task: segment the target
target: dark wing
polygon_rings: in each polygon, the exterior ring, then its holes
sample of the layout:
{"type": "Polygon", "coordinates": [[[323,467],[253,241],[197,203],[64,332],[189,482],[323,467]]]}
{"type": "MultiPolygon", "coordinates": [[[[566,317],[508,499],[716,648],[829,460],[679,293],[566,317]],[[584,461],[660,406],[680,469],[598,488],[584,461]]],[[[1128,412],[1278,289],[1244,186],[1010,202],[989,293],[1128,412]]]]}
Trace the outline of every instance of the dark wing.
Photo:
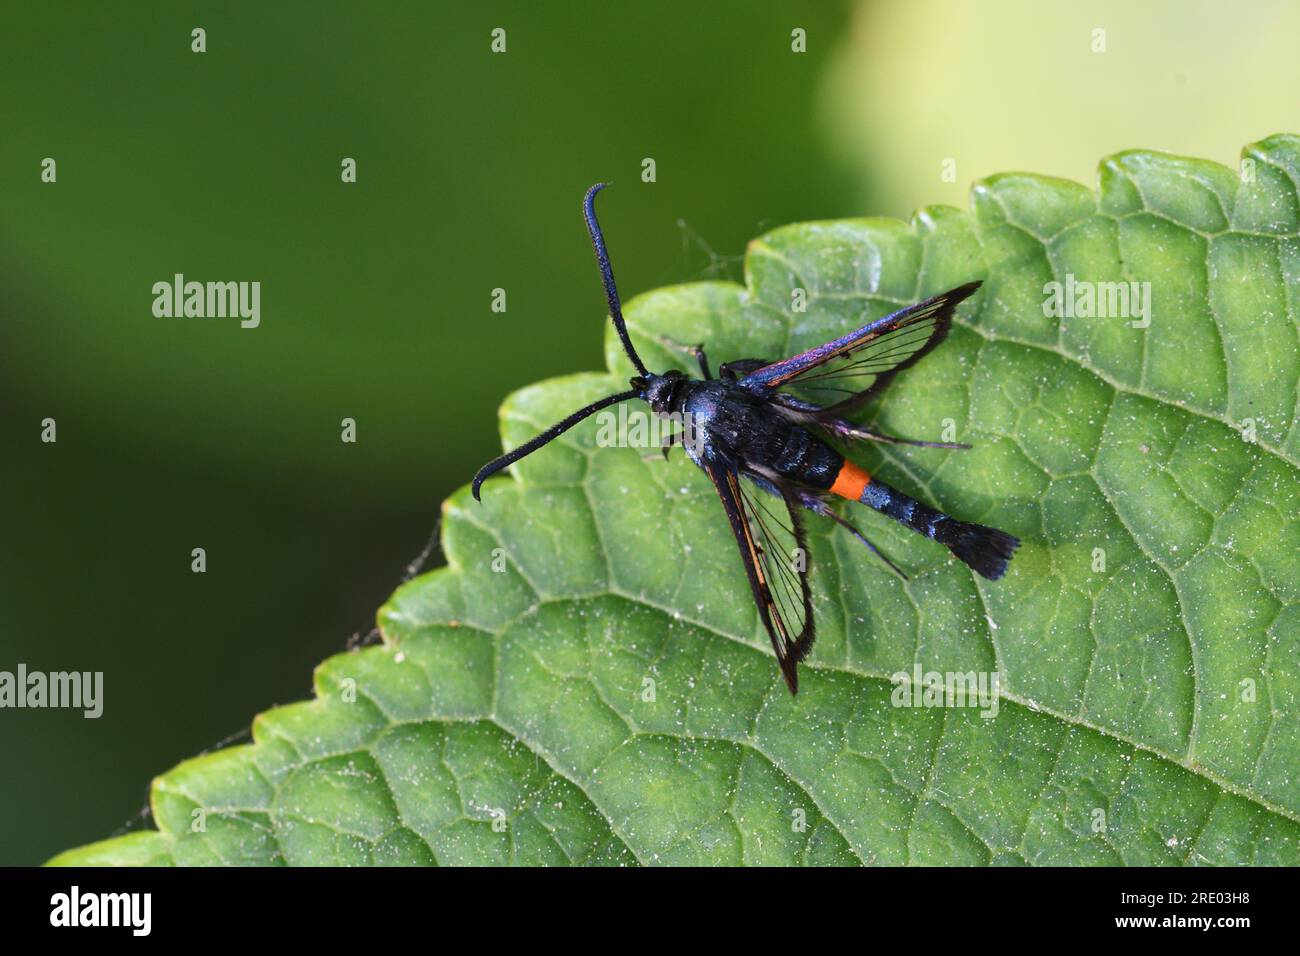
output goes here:
{"type": "Polygon", "coordinates": [[[738,543],[752,592],[762,620],[772,642],[782,674],[792,694],[796,694],[798,687],[797,664],[807,656],[815,637],[808,569],[809,562],[805,532],[799,514],[799,507],[789,490],[769,482],[763,482],[772,495],[748,482],[742,482],[738,471],[715,461],[704,462],[704,469],[715,485],[738,543]]]}
{"type": "Polygon", "coordinates": [[[764,366],[745,376],[740,382],[752,389],[765,392],[780,389],[840,415],[864,403],[884,389],[895,374],[917,362],[944,340],[948,333],[955,307],[979,288],[981,283],[976,280],[881,318],[841,337],[787,359],[764,366]]]}

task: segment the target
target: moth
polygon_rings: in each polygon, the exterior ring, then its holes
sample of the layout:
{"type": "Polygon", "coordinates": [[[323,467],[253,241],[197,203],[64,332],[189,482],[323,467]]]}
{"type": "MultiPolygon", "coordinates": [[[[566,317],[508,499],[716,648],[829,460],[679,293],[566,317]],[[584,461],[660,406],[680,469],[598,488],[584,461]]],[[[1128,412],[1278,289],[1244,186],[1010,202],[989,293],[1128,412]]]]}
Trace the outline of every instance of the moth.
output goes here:
{"type": "Polygon", "coordinates": [[[998,529],[953,518],[880,481],[844,456],[856,442],[871,441],[950,449],[968,449],[966,444],[912,440],[893,436],[850,422],[846,416],[880,394],[895,376],[935,349],[948,335],[956,306],[976,292],[981,282],[973,281],[899,310],[816,347],[778,361],[748,358],[724,362],[714,377],[703,346],[692,348],[701,377],[697,379],[674,369],[658,374],[648,371],[629,338],[607,249],[594,209],[595,197],[606,184],[597,183],[584,194],[583,213],[603,282],[610,315],[627,356],[637,371],[626,389],[583,407],[522,445],[483,466],[473,478],[472,491],[477,501],[486,478],[537,450],[599,410],[633,398],[646,402],[655,413],[683,423],[663,444],[663,455],[676,443],[710,479],[720,499],[736,541],[752,594],[789,692],[798,693],[798,664],[809,655],[816,633],[803,512],[810,511],[841,525],[903,579],[907,575],[829,503],[836,497],[858,502],[947,547],[952,554],[986,579],[1001,579],[1020,541],[998,529]]]}

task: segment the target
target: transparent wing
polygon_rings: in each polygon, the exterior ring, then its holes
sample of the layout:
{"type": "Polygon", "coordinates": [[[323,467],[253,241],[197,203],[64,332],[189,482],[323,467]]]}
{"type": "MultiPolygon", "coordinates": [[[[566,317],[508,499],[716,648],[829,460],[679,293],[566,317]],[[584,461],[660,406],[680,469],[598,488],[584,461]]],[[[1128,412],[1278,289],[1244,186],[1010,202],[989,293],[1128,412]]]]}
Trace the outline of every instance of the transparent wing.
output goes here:
{"type": "Polygon", "coordinates": [[[914,364],[940,344],[948,334],[955,306],[979,289],[981,282],[971,282],[881,318],[839,338],[789,358],[757,369],[741,380],[744,385],[759,390],[780,390],[839,414],[867,401],[882,390],[897,372],[914,364]]]}
{"type": "Polygon", "coordinates": [[[806,537],[800,517],[800,507],[792,492],[758,475],[749,475],[750,481],[742,481],[738,471],[712,461],[704,466],[721,498],[737,540],[758,610],[771,640],[781,671],[792,694],[798,692],[797,664],[806,657],[815,639],[806,537]]]}

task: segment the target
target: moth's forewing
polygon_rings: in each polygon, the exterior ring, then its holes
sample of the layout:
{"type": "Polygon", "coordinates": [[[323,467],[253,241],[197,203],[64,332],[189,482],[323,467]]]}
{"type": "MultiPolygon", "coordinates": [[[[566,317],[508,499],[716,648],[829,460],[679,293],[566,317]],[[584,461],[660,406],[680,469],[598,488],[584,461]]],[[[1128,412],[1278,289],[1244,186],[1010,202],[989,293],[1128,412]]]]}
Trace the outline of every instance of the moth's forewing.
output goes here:
{"type": "Polygon", "coordinates": [[[955,307],[979,288],[980,282],[972,282],[892,313],[836,339],[791,357],[757,369],[742,379],[742,384],[756,390],[780,390],[821,406],[829,413],[841,415],[880,393],[898,372],[914,364],[940,344],[949,332],[955,307]]]}
{"type": "Polygon", "coordinates": [[[809,652],[816,636],[812,609],[807,543],[797,504],[786,489],[773,485],[775,497],[742,480],[738,471],[718,462],[705,459],[703,466],[715,486],[736,538],[754,599],[773,646],[783,676],[792,694],[798,690],[797,665],[809,652]]]}

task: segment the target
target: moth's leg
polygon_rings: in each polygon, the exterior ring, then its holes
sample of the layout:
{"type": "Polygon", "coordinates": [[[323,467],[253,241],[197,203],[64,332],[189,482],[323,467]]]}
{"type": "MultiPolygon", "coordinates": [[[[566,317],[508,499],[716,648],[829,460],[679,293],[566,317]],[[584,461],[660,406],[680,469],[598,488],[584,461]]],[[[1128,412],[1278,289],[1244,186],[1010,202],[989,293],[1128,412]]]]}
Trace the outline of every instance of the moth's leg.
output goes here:
{"type": "Polygon", "coordinates": [[[752,358],[729,361],[722,364],[719,369],[720,377],[730,380],[745,376],[758,369],[770,364],[769,360],[752,358]]]}
{"type": "Polygon", "coordinates": [[[705,349],[703,344],[693,345],[686,345],[664,336],[660,341],[671,349],[687,353],[694,357],[705,380],[712,378],[705,349]]]}
{"type": "Polygon", "coordinates": [[[838,514],[824,501],[820,497],[804,491],[798,491],[798,502],[810,510],[831,519],[846,529],[870,549],[878,557],[898,576],[904,581],[909,580],[907,575],[885,555],[850,522],[838,514]]]}
{"type": "Polygon", "coordinates": [[[970,444],[960,443],[934,442],[908,439],[890,435],[835,418],[818,416],[818,423],[836,435],[845,439],[867,440],[893,444],[902,444],[923,447],[963,450],[971,448],[970,444]]]}
{"type": "MultiPolygon", "coordinates": [[[[682,432],[678,431],[666,435],[661,441],[661,450],[664,461],[668,460],[670,450],[675,445],[680,445],[682,440],[682,432]]],[[[657,456],[653,453],[645,455],[641,458],[646,461],[653,461],[657,456]]]]}
{"type": "Polygon", "coordinates": [[[683,432],[675,431],[665,436],[661,443],[663,459],[667,461],[669,457],[669,452],[674,445],[680,445],[682,441],[683,432]]]}
{"type": "Polygon", "coordinates": [[[702,375],[706,381],[713,378],[703,344],[696,345],[688,347],[687,350],[695,357],[702,375]]]}

